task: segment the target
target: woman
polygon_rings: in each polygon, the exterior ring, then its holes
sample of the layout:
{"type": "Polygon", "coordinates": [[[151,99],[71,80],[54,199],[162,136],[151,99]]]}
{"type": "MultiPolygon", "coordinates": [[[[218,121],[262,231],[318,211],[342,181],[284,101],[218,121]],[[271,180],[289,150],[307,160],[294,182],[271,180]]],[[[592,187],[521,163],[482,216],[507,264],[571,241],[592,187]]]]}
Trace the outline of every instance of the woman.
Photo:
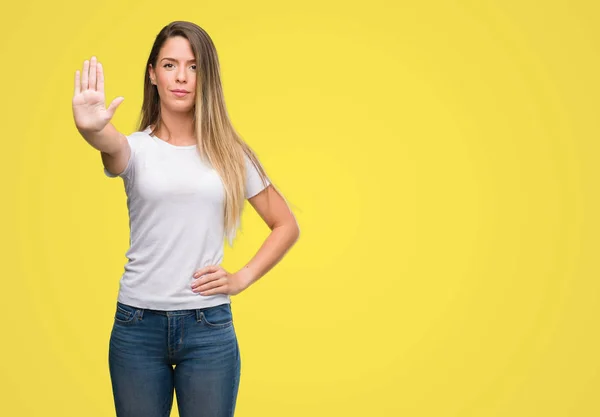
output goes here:
{"type": "Polygon", "coordinates": [[[83,63],[83,72],[76,71],[73,110],[76,127],[88,143],[100,152],[106,176],[123,178],[130,220],[130,246],[119,290],[109,348],[109,367],[117,417],[160,417],[170,415],[175,391],[179,413],[183,417],[233,416],[238,391],[241,361],[231,310],[231,296],[242,292],[272,268],[298,239],[300,228],[282,196],[273,187],[252,150],[236,133],[229,119],[224,101],[217,55],[213,42],[204,30],[193,23],[176,21],[164,27],[156,37],[145,69],[144,96],[139,130],[126,137],[109,122],[124,97],[118,97],[105,107],[103,66],[93,57],[83,63]],[[256,255],[239,271],[231,273],[222,268],[224,237],[232,244],[246,198],[272,231],[256,255]]]}

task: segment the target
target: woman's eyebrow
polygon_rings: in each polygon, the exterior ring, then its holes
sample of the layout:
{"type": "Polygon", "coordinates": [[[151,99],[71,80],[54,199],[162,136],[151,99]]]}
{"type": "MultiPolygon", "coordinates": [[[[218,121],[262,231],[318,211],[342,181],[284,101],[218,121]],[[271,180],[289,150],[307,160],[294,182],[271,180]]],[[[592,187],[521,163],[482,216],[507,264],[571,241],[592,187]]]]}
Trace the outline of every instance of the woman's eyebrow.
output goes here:
{"type": "MultiPolygon", "coordinates": [[[[177,62],[177,60],[173,58],[169,57],[164,57],[166,58],[162,58],[161,61],[164,60],[168,60],[177,62]]],[[[195,62],[195,59],[191,59],[186,62],[195,62]]]]}

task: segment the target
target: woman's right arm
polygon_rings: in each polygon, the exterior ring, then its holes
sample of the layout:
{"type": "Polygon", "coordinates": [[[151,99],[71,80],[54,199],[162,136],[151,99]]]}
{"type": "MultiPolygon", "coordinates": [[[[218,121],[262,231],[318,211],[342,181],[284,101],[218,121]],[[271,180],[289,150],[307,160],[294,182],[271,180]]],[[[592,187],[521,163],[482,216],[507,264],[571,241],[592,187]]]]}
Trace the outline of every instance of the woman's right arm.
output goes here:
{"type": "Polygon", "coordinates": [[[101,63],[96,62],[96,57],[92,57],[90,61],[84,60],[82,75],[77,69],[75,76],[75,90],[73,100],[73,113],[76,126],[83,138],[93,147],[101,152],[102,160],[107,170],[115,175],[121,173],[127,165],[131,150],[126,137],[115,128],[110,122],[117,108],[125,98],[121,97],[115,98],[107,108],[105,107],[104,84],[104,75],[101,63]]]}

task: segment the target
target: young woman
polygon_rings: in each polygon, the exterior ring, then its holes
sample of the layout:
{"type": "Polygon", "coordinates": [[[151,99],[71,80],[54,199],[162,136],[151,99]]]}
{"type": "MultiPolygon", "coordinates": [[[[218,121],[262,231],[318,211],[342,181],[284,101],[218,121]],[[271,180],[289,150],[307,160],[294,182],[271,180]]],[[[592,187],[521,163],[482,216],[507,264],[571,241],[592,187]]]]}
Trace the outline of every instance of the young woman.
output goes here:
{"type": "Polygon", "coordinates": [[[240,293],[265,274],[280,260],[299,237],[299,227],[285,200],[271,183],[253,151],[234,130],[226,111],[216,50],[211,38],[202,28],[190,22],[176,21],[164,27],[156,37],[145,68],[143,105],[139,130],[126,137],[109,122],[124,97],[118,97],[105,107],[103,66],[94,57],[83,62],[83,72],[76,71],[73,110],[76,128],[89,144],[100,151],[106,176],[123,178],[130,220],[130,245],[119,289],[109,347],[109,367],[117,417],[164,417],[170,414],[175,392],[179,414],[183,417],[233,417],[238,391],[241,361],[231,310],[231,296],[240,293]],[[233,274],[222,268],[224,238],[232,245],[246,198],[272,231],[254,258],[233,274]]]}

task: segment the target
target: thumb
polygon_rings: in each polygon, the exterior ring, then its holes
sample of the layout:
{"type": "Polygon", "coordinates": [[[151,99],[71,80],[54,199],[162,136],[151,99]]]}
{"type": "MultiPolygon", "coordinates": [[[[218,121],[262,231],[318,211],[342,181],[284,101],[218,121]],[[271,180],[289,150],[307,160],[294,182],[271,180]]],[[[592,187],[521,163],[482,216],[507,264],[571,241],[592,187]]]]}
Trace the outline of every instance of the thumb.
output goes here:
{"type": "Polygon", "coordinates": [[[115,112],[119,105],[123,102],[125,98],[123,97],[117,97],[111,102],[107,110],[111,118],[112,118],[115,112]]]}

